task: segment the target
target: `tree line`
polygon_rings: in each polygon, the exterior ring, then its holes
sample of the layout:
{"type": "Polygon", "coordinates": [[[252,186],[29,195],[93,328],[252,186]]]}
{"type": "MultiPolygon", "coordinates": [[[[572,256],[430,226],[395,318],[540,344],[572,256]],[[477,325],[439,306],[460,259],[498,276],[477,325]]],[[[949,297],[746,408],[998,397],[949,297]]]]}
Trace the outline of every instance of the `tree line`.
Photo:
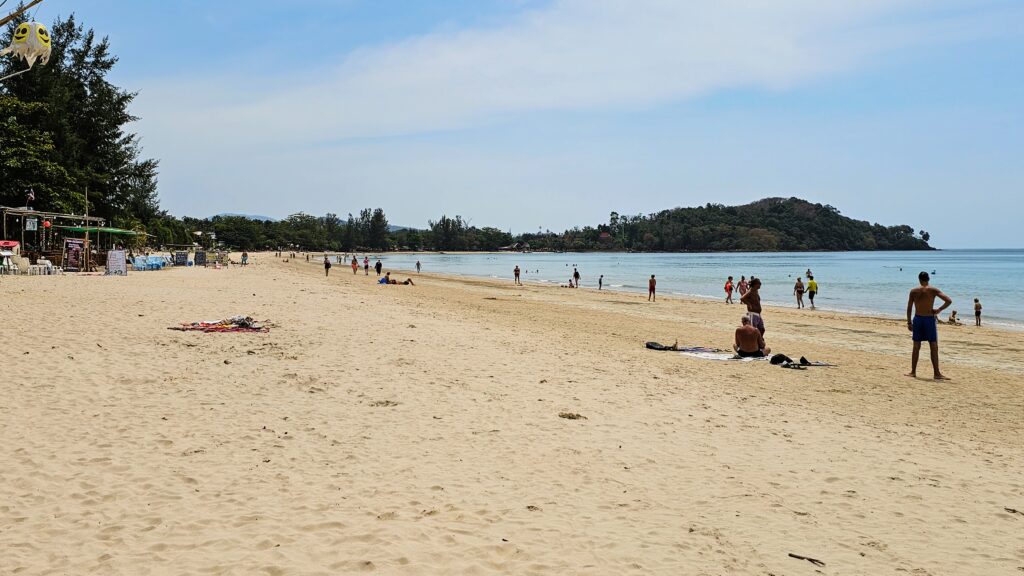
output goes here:
{"type": "MultiPolygon", "coordinates": [[[[111,226],[157,234],[156,239],[165,243],[188,243],[192,235],[183,222],[160,210],[157,194],[157,160],[143,157],[138,137],[126,127],[136,119],[128,110],[136,94],[113,85],[107,78],[118,59],[111,51],[108,39],[85,27],[72,16],[57,19],[50,27],[51,57],[47,65],[38,64],[30,71],[0,83],[0,205],[15,206],[31,205],[38,210],[103,217],[111,226]],[[28,201],[29,190],[36,198],[28,201]]],[[[7,75],[24,69],[25,63],[9,56],[0,60],[0,74],[7,75]]],[[[22,16],[9,23],[0,42],[9,46],[16,27],[26,19],[22,16]]]]}
{"type": "Polygon", "coordinates": [[[332,213],[321,218],[299,213],[280,221],[259,221],[240,216],[215,217],[207,220],[184,219],[189,228],[215,233],[217,239],[232,247],[250,250],[289,247],[305,250],[355,251],[362,250],[407,250],[492,251],[504,249],[554,251],[711,251],[824,251],[929,249],[927,231],[916,232],[909,225],[885,226],[843,217],[836,208],[795,198],[769,198],[741,206],[726,206],[715,204],[692,208],[677,208],[648,215],[627,216],[612,212],[607,223],[559,232],[513,234],[490,227],[476,228],[459,216],[452,218],[445,215],[429,223],[427,229],[391,228],[382,208],[366,209],[344,221],[332,213]]]}

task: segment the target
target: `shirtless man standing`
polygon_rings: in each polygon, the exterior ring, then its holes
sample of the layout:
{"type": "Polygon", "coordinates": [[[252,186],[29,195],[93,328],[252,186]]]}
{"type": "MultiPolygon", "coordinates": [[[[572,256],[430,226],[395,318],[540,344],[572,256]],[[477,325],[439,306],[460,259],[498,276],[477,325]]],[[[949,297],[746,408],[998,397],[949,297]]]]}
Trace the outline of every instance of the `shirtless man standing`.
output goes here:
{"type": "Polygon", "coordinates": [[[751,325],[756,328],[762,336],[765,332],[765,328],[761,313],[762,309],[760,300],[759,291],[761,284],[760,279],[751,277],[748,290],[741,297],[740,302],[746,305],[751,325]]]}
{"type": "Polygon", "coordinates": [[[736,329],[735,334],[734,350],[739,357],[764,357],[770,354],[771,349],[766,346],[762,335],[755,327],[751,326],[749,317],[744,315],[741,319],[741,327],[736,329]]]}
{"type": "Polygon", "coordinates": [[[919,275],[920,286],[912,289],[909,294],[907,309],[907,326],[913,336],[912,369],[906,376],[915,377],[922,340],[929,342],[931,362],[933,366],[935,380],[946,380],[939,370],[939,362],[937,336],[937,317],[941,312],[952,304],[952,300],[939,289],[929,285],[930,278],[927,272],[922,271],[919,275]],[[945,303],[939,308],[933,308],[937,297],[945,303]],[[912,319],[912,310],[914,314],[912,319]]]}

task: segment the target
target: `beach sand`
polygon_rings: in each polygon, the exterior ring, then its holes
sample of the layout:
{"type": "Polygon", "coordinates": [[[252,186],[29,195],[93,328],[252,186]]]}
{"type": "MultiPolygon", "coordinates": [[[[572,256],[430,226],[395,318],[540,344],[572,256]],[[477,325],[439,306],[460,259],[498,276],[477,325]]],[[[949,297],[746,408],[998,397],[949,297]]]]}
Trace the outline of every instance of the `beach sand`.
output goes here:
{"type": "MultiPolygon", "coordinates": [[[[1024,574],[1024,347],[1019,334],[969,327],[939,327],[946,382],[908,378],[910,337],[903,322],[814,311],[766,309],[767,341],[778,352],[836,363],[839,367],[786,370],[761,362],[718,362],[644,349],[645,340],[728,348],[741,306],[663,298],[650,305],[645,296],[420,275],[415,286],[384,286],[339,264],[325,280],[320,264],[259,254],[247,269],[177,269],[118,277],[1,277],[3,372],[0,382],[0,574],[536,574],[977,575],[1024,574]],[[270,334],[206,334],[168,331],[170,325],[240,314],[275,322],[270,334]],[[822,567],[788,554],[820,559],[822,567]]],[[[925,353],[919,373],[931,374],[925,353]]]]}

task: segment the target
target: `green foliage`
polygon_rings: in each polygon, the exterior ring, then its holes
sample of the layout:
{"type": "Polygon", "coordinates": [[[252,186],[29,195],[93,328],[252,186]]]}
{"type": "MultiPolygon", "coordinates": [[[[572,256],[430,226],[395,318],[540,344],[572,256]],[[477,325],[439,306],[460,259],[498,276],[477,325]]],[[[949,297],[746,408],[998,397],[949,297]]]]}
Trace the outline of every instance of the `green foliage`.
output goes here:
{"type": "MultiPolygon", "coordinates": [[[[8,153],[7,166],[14,171],[19,165],[25,169],[12,180],[4,179],[0,187],[5,202],[13,195],[24,195],[23,186],[30,183],[37,192],[35,208],[80,213],[85,211],[85,193],[88,189],[89,213],[114,222],[120,219],[137,219],[144,227],[166,217],[160,213],[157,198],[157,161],[142,158],[137,136],[125,130],[126,126],[137,119],[127,110],[135,95],[111,84],[106,78],[118,60],[111,53],[108,38],[97,39],[93,30],[87,30],[71,16],[54,22],[51,27],[52,53],[48,66],[36,65],[31,71],[4,82],[0,87],[3,100],[0,106],[7,123],[0,136],[0,147],[8,153]]],[[[0,61],[0,74],[9,74],[23,68],[26,64],[8,56],[0,61]]],[[[1,42],[6,46],[21,19],[11,22],[1,42]]]]}
{"type": "Polygon", "coordinates": [[[929,249],[927,233],[922,231],[919,239],[915,237],[913,228],[905,225],[887,227],[844,217],[832,206],[812,203],[795,198],[768,198],[746,205],[732,207],[714,204],[693,208],[676,208],[645,216],[627,216],[612,212],[607,225],[570,230],[562,234],[525,234],[519,239],[532,249],[561,250],[700,251],[824,251],[929,249]]]}
{"type": "Polygon", "coordinates": [[[26,103],[9,96],[0,96],[0,205],[15,206],[25,205],[27,193],[31,188],[35,193],[34,207],[49,207],[67,213],[84,213],[84,196],[74,192],[72,179],[61,164],[49,134],[39,129],[40,118],[47,114],[46,104],[26,103]]]}

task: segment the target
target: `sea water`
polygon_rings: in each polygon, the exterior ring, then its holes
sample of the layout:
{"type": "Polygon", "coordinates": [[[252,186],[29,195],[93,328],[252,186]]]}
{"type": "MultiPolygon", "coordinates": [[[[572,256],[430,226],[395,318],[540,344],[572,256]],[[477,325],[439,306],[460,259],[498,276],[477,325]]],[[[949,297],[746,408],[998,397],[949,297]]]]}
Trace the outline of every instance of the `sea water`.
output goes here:
{"type": "Polygon", "coordinates": [[[904,317],[910,288],[918,285],[918,273],[925,270],[932,275],[932,282],[954,300],[952,308],[965,323],[973,323],[973,298],[981,298],[984,322],[1024,330],[1024,250],[945,250],[941,251],[766,253],[479,253],[470,254],[420,253],[388,253],[381,255],[386,269],[413,271],[418,259],[426,272],[485,277],[512,280],[514,266],[520,266],[524,283],[567,284],[575,267],[579,270],[583,288],[597,288],[599,274],[604,276],[604,289],[646,293],[648,280],[652,274],[656,275],[658,294],[725,300],[723,285],[730,274],[738,284],[741,276],[761,278],[764,304],[795,307],[794,282],[810,268],[820,288],[815,301],[819,309],[896,317],[904,317]]]}

